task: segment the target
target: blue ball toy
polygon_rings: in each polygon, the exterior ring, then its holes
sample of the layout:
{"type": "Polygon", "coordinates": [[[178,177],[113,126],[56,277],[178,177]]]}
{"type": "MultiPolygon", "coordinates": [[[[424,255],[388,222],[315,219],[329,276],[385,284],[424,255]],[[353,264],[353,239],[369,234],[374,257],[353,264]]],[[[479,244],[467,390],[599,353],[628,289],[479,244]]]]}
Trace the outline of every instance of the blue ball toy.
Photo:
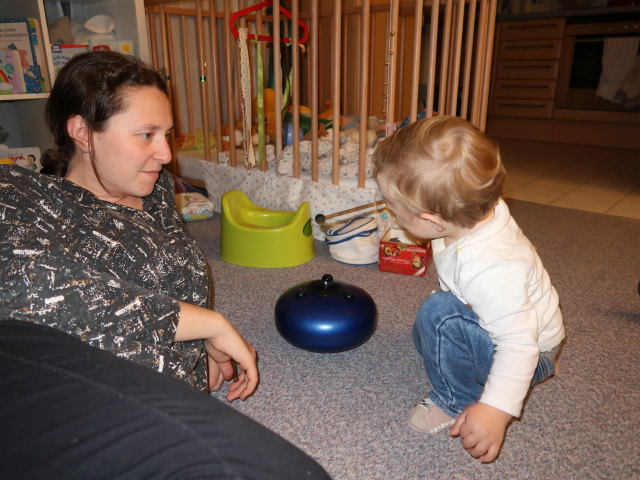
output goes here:
{"type": "Polygon", "coordinates": [[[319,352],[338,352],[352,349],[362,344],[370,338],[375,329],[377,311],[373,299],[365,290],[349,284],[334,281],[332,275],[324,274],[322,279],[299,284],[289,289],[280,296],[275,307],[275,320],[278,331],[291,344],[302,349],[319,352]]]}

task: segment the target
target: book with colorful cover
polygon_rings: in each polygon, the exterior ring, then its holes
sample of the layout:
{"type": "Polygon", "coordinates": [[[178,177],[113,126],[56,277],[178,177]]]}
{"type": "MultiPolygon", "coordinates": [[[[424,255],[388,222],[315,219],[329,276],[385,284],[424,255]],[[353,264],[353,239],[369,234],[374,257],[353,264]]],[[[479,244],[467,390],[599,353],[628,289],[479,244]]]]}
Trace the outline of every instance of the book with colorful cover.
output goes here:
{"type": "Polygon", "coordinates": [[[65,64],[72,58],[77,55],[89,51],[89,45],[81,45],[51,44],[51,48],[54,70],[56,73],[60,71],[65,64]]]}
{"type": "Polygon", "coordinates": [[[0,148],[0,164],[10,164],[17,165],[38,172],[42,169],[41,158],[41,152],[39,147],[23,147],[21,148],[0,148]]]}
{"type": "Polygon", "coordinates": [[[29,17],[28,19],[30,26],[30,33],[31,41],[35,57],[35,63],[39,66],[41,78],[42,91],[46,92],[50,90],[49,79],[49,70],[45,54],[45,45],[43,44],[41,27],[38,19],[29,17]]]}
{"type": "Polygon", "coordinates": [[[0,50],[0,95],[15,94],[26,93],[26,86],[24,80],[24,75],[20,58],[18,52],[13,50],[7,49],[9,50],[0,50]]]}
{"type": "Polygon", "coordinates": [[[34,34],[37,37],[37,31],[34,23],[28,18],[0,18],[0,50],[6,55],[19,55],[23,72],[25,91],[20,93],[42,93],[42,76],[40,67],[37,62],[37,57],[33,41],[34,34]]]}

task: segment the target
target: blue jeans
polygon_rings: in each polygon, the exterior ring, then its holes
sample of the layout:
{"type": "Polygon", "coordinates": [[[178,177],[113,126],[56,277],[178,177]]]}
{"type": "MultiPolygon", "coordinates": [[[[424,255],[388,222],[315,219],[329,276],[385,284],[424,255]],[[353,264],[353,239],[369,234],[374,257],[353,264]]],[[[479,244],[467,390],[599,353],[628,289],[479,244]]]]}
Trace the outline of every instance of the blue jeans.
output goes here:
{"type": "MultiPolygon", "coordinates": [[[[435,404],[450,416],[457,417],[464,409],[478,401],[482,394],[493,360],[495,348],[488,334],[479,324],[478,316],[450,292],[435,292],[425,300],[418,311],[413,331],[414,342],[423,359],[427,375],[434,389],[427,395],[435,404]]],[[[531,383],[533,385],[554,374],[555,358],[558,350],[557,346],[553,351],[541,353],[539,361],[531,383]]]]}

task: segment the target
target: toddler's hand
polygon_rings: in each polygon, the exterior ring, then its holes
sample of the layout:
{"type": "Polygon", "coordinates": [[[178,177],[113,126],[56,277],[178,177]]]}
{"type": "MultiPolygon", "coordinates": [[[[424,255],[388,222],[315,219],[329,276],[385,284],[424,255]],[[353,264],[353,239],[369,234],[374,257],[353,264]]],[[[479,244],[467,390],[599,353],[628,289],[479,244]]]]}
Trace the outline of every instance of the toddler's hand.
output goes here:
{"type": "Polygon", "coordinates": [[[504,439],[506,428],[512,416],[498,409],[482,403],[476,403],[465,410],[457,419],[450,431],[451,436],[460,436],[463,447],[474,457],[483,462],[491,462],[498,456],[504,439]]]}

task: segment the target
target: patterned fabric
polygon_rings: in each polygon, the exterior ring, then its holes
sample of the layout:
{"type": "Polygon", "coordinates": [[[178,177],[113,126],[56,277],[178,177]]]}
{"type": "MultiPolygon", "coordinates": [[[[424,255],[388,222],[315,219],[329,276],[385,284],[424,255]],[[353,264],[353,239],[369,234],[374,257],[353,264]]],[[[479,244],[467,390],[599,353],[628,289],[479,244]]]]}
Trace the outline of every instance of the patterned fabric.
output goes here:
{"type": "MultiPolygon", "coordinates": [[[[358,179],[359,171],[359,136],[345,134],[341,136],[339,152],[339,177],[346,178],[358,179]]],[[[333,168],[333,129],[329,129],[326,135],[318,139],[318,175],[331,175],[333,168]]],[[[293,176],[293,146],[289,145],[284,148],[278,164],[278,174],[293,176]]],[[[303,139],[300,143],[301,172],[312,173],[312,141],[303,139]]],[[[375,148],[367,147],[365,157],[365,178],[370,178],[373,172],[372,157],[375,148]]]]}
{"type": "MultiPolygon", "coordinates": [[[[222,195],[228,191],[236,189],[245,193],[253,203],[265,208],[281,210],[297,210],[303,201],[309,202],[311,210],[311,217],[313,220],[318,213],[329,214],[376,201],[382,198],[374,179],[368,179],[373,183],[361,188],[356,186],[336,185],[329,183],[315,182],[308,179],[298,179],[273,172],[263,172],[257,169],[246,170],[243,165],[235,167],[221,165],[201,160],[202,169],[204,173],[205,183],[209,198],[214,204],[215,211],[220,212],[222,195]]],[[[321,241],[325,240],[325,230],[336,224],[345,222],[349,217],[334,217],[322,226],[312,221],[314,238],[321,241]]],[[[384,233],[389,226],[388,216],[384,217],[379,209],[370,209],[357,212],[351,216],[373,215],[384,233]]]]}
{"type": "Polygon", "coordinates": [[[206,365],[202,341],[173,343],[179,312],[178,300],[205,307],[209,304],[209,276],[205,258],[193,239],[185,233],[175,203],[173,179],[167,171],[163,172],[152,194],[144,198],[142,211],[100,200],[90,192],[62,178],[34,173],[18,167],[0,165],[0,320],[11,319],[36,322],[58,328],[92,345],[187,381],[204,389],[206,382],[206,365]]]}

